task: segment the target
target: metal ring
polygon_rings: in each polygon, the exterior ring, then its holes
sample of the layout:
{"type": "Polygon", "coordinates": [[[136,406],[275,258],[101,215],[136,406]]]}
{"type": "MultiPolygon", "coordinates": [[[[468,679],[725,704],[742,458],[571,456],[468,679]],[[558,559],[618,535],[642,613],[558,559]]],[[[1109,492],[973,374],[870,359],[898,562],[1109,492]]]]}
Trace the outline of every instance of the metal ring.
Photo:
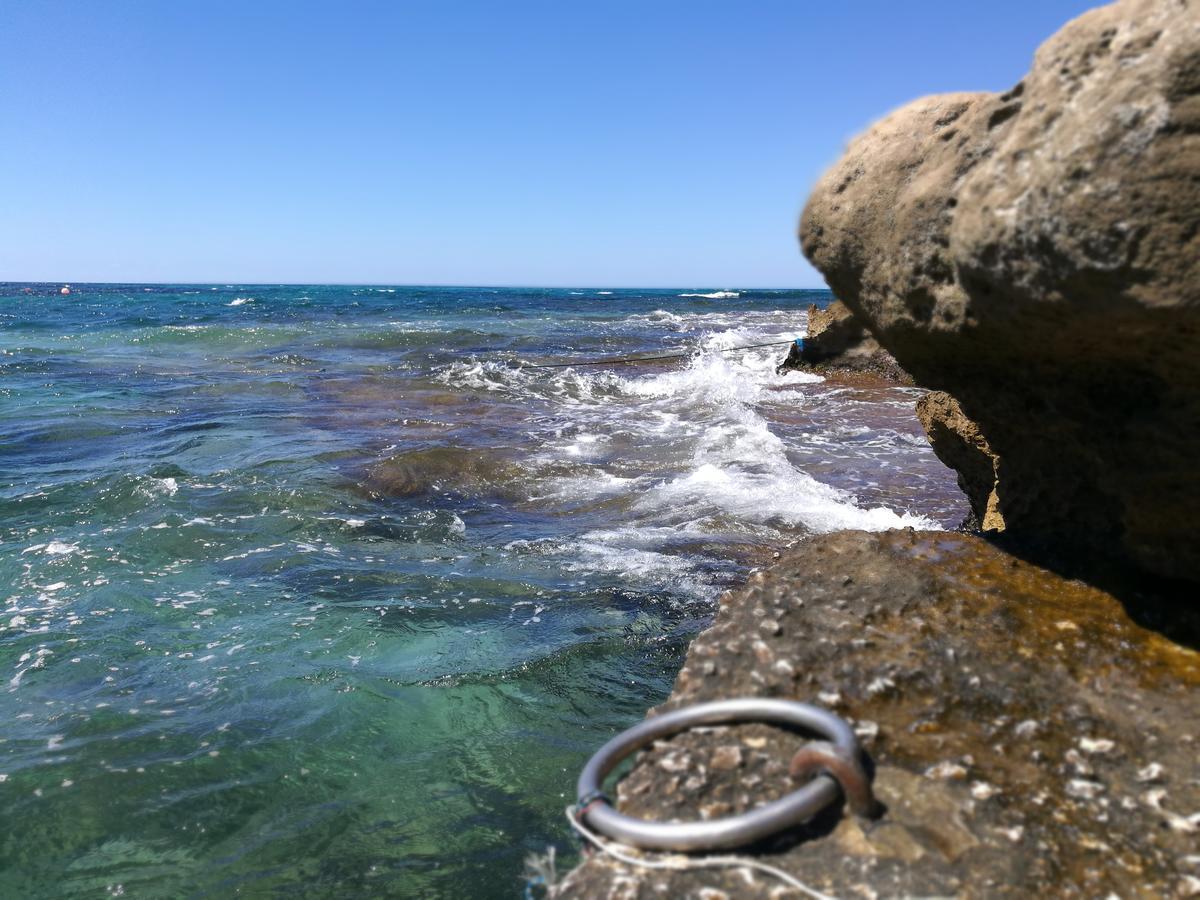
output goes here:
{"type": "MultiPolygon", "coordinates": [[[[836,780],[829,774],[821,774],[798,790],[748,813],[704,822],[665,823],[642,820],[622,814],[606,802],[593,802],[580,813],[585,825],[601,835],[643,849],[692,851],[728,848],[752,843],[806,821],[840,798],[841,791],[836,780]]],[[[857,757],[860,750],[851,727],[839,717],[823,709],[803,703],[763,698],[744,698],[705,703],[656,716],[639,723],[606,743],[586,764],[577,783],[577,798],[596,797],[606,777],[624,758],[654,741],[692,726],[757,721],[781,723],[819,734],[842,752],[857,757]]]]}

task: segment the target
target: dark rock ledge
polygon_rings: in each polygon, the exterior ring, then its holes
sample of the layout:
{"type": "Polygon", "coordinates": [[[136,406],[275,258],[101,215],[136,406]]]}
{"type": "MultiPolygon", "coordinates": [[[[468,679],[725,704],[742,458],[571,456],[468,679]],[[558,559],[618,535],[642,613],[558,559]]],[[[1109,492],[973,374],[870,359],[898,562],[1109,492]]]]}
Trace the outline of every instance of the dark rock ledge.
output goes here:
{"type": "MultiPolygon", "coordinates": [[[[832,813],[753,852],[818,889],[842,897],[946,896],[1195,897],[1200,889],[1200,655],[1137,625],[1114,596],[1018,560],[975,536],[911,531],[843,532],[812,538],[785,553],[774,568],[724,596],[715,623],[694,641],[665,709],[713,699],[749,695],[800,699],[829,706],[852,721],[877,766],[875,787],[888,812],[874,824],[832,813]]],[[[629,814],[662,820],[717,817],[746,810],[789,791],[788,762],[803,739],[772,726],[751,725],[690,731],[645,751],[618,787],[618,806],[629,814]]],[[[669,872],[635,869],[596,854],[570,873],[552,894],[558,898],[798,897],[774,879],[740,870],[669,872]]]]}

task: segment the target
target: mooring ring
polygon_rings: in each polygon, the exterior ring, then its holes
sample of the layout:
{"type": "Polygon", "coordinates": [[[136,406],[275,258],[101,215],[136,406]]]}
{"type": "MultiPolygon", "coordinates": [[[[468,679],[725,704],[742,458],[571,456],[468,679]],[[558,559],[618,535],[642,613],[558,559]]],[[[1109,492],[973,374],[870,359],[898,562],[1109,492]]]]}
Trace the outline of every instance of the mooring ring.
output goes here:
{"type": "Polygon", "coordinates": [[[821,708],[798,702],[761,698],[742,698],[704,703],[655,716],[636,725],[607,742],[586,764],[576,784],[582,822],[600,835],[643,849],[689,851],[723,849],[749,844],[809,820],[826,807],[837,802],[842,791],[834,777],[826,771],[787,796],[744,814],[701,822],[671,823],[646,821],[619,813],[601,792],[605,778],[625,758],[659,738],[672,735],[692,726],[751,722],[774,722],[813,732],[830,742],[846,758],[859,758],[860,749],[851,727],[841,718],[821,708]]]}

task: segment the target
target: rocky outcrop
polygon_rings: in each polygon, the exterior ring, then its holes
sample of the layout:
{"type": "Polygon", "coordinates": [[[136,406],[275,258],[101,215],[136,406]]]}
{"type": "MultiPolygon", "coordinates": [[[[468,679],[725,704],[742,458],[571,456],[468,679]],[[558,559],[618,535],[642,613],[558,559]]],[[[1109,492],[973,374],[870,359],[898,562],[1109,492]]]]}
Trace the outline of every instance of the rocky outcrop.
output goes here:
{"type": "Polygon", "coordinates": [[[864,325],[841,301],[836,300],[824,309],[811,303],[807,312],[807,325],[803,356],[808,362],[820,362],[846,355],[866,355],[881,349],[864,325]]]}
{"type": "MultiPolygon", "coordinates": [[[[876,764],[875,790],[888,811],[870,824],[833,812],[754,851],[759,858],[834,896],[1093,897],[1192,896],[1200,891],[1200,787],[1195,763],[1200,749],[1200,655],[1137,625],[1115,597],[1010,557],[976,536],[895,531],[886,533],[842,532],[811,539],[785,553],[775,567],[724,597],[715,623],[694,641],[664,710],[712,699],[749,695],[799,699],[829,706],[852,722],[876,764]]],[[[618,787],[618,804],[626,813],[659,820],[721,817],[776,798],[791,789],[786,768],[802,739],[772,726],[750,725],[688,731],[645,751],[618,787]]],[[[679,872],[639,869],[594,853],[554,890],[557,898],[798,897],[767,876],[733,868],[679,872]]]]}
{"type": "MultiPolygon", "coordinates": [[[[952,394],[994,456],[996,512],[1014,537],[1083,554],[1116,553],[1160,575],[1200,580],[1200,481],[1195,468],[1200,449],[1200,4],[1193,0],[1121,0],[1073,20],[1039,49],[1027,78],[1007,93],[952,94],[922,99],[892,114],[857,139],[813,191],[800,224],[803,249],[833,290],[919,383],[952,394]]],[[[947,452],[943,459],[961,459],[967,485],[977,483],[978,454],[947,452]]]]}
{"type": "Polygon", "coordinates": [[[787,357],[779,368],[780,372],[796,369],[834,369],[875,374],[889,381],[911,384],[911,379],[870,333],[862,319],[856,316],[839,299],[823,308],[813,304],[808,307],[806,333],[802,344],[793,344],[787,357]]]}
{"type": "Polygon", "coordinates": [[[998,459],[976,424],[964,415],[958,402],[949,394],[938,390],[924,395],[916,404],[917,414],[935,452],[941,461],[958,473],[958,482],[972,507],[973,526],[986,531],[1004,531],[1005,525],[1000,509],[997,484],[998,459]]]}

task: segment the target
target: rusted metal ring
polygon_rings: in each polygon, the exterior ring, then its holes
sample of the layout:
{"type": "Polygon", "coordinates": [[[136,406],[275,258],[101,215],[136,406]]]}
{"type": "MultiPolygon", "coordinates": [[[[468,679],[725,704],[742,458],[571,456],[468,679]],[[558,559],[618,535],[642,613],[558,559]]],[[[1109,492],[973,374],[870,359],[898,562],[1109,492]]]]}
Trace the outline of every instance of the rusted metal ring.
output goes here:
{"type": "Polygon", "coordinates": [[[860,760],[861,752],[851,727],[844,720],[826,710],[804,703],[763,698],[746,698],[711,702],[680,709],[647,719],[607,742],[586,764],[577,782],[577,798],[590,800],[579,814],[585,825],[597,833],[622,843],[645,849],[690,851],[724,849],[753,843],[806,821],[828,806],[837,802],[843,791],[826,757],[802,759],[797,775],[820,769],[811,781],[786,796],[747,813],[710,821],[678,823],[649,822],[622,814],[604,800],[598,800],[604,780],[623,759],[657,739],[669,736],[693,726],[753,722],[770,722],[791,726],[826,738],[838,760],[860,760]]]}
{"type": "Polygon", "coordinates": [[[857,816],[870,819],[879,816],[880,808],[873,794],[869,776],[863,764],[861,753],[848,752],[830,743],[813,741],[794,754],[788,773],[795,780],[807,775],[824,774],[834,778],[838,783],[850,809],[857,816]]]}

